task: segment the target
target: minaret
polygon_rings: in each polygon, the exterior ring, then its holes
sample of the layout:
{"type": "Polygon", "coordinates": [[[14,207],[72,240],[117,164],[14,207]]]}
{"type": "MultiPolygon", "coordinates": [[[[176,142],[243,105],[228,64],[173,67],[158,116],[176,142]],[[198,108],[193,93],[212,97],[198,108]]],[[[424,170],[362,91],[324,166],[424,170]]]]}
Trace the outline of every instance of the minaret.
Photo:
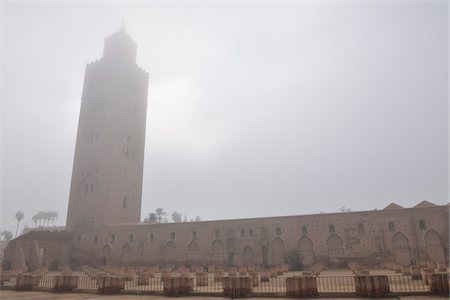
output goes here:
{"type": "Polygon", "coordinates": [[[136,55],[137,45],[126,32],[123,23],[120,30],[105,39],[103,58],[91,63],[86,66],[78,128],[66,226],[68,231],[96,228],[118,223],[135,223],[140,221],[143,171],[148,83],[148,74],[136,65],[136,55]]]}

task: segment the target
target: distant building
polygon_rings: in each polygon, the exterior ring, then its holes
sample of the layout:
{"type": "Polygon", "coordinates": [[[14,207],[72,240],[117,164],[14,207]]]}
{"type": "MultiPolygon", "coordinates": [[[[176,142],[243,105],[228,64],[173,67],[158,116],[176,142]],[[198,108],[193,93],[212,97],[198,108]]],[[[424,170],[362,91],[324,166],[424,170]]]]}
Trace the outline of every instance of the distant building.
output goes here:
{"type": "Polygon", "coordinates": [[[146,114],[147,102],[148,74],[135,65],[136,45],[123,29],[106,39],[103,58],[87,65],[83,91],[67,219],[67,232],[31,232],[12,241],[6,249],[6,258],[12,261],[13,268],[24,269],[28,266],[38,266],[56,261],[61,265],[74,264],[122,264],[221,265],[226,266],[252,265],[262,268],[283,264],[286,253],[293,249],[298,249],[301,260],[306,267],[320,262],[330,266],[343,266],[352,261],[365,265],[384,265],[389,263],[416,264],[430,262],[448,262],[449,248],[449,205],[440,206],[424,201],[411,208],[404,208],[394,203],[381,210],[232,220],[160,224],[140,224],[140,218],[146,114]]]}

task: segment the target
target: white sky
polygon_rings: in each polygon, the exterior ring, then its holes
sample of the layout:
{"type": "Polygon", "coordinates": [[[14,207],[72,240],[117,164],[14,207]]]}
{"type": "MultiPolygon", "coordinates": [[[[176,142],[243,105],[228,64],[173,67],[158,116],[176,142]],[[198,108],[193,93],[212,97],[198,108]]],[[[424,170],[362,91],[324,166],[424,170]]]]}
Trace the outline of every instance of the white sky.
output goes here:
{"type": "Polygon", "coordinates": [[[333,212],[344,206],[357,210],[380,209],[393,201],[409,208],[424,199],[440,205],[448,202],[448,9],[446,1],[320,2],[208,2],[86,3],[2,3],[0,17],[2,30],[1,69],[1,229],[15,231],[15,211],[25,211],[25,222],[31,225],[31,216],[40,210],[56,210],[59,214],[58,224],[65,224],[78,118],[85,64],[102,56],[104,38],[117,30],[123,18],[129,33],[138,44],[138,64],[150,73],[142,217],[158,207],[187,214],[189,218],[216,219],[333,212]]]}

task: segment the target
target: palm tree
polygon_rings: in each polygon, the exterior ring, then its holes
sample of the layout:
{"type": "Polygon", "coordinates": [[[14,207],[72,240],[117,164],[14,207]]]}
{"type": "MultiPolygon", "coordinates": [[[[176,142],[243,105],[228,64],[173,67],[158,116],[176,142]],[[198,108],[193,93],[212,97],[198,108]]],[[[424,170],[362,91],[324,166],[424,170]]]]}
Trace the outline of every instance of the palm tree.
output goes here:
{"type": "Polygon", "coordinates": [[[46,227],[50,226],[49,225],[50,217],[50,212],[46,211],[48,212],[44,212],[44,220],[47,222],[46,227]]]}
{"type": "Polygon", "coordinates": [[[37,214],[36,214],[32,216],[32,222],[33,220],[34,227],[36,227],[38,219],[37,214]]]}
{"type": "Polygon", "coordinates": [[[18,211],[15,215],[15,219],[16,218],[18,222],[17,224],[15,237],[17,237],[18,230],[20,221],[24,218],[24,213],[22,211],[18,211]]]}
{"type": "Polygon", "coordinates": [[[167,214],[165,213],[167,212],[164,212],[163,208],[157,208],[156,211],[156,213],[158,217],[159,223],[163,222],[162,221],[162,217],[167,214]]]}
{"type": "Polygon", "coordinates": [[[54,227],[54,222],[58,217],[58,213],[55,211],[51,212],[52,227],[53,225],[54,227]]]}
{"type": "Polygon", "coordinates": [[[9,231],[3,231],[1,234],[4,238],[5,241],[9,242],[13,237],[12,233],[9,231]]]}
{"type": "Polygon", "coordinates": [[[37,218],[39,222],[39,227],[43,226],[42,225],[43,218],[44,212],[40,211],[37,213],[37,218]]]}

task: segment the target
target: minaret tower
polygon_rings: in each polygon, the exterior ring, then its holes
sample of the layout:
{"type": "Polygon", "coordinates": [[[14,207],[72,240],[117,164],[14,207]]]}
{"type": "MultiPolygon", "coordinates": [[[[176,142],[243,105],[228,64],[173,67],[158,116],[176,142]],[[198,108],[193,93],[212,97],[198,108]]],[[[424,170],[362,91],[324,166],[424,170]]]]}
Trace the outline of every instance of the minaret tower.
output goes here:
{"type": "Polygon", "coordinates": [[[120,30],[105,39],[103,58],[90,63],[86,66],[75,152],[67,220],[67,231],[95,228],[118,223],[135,223],[140,221],[143,171],[148,83],[148,74],[136,65],[136,57],[137,45],[126,32],[123,23],[120,30]]]}

